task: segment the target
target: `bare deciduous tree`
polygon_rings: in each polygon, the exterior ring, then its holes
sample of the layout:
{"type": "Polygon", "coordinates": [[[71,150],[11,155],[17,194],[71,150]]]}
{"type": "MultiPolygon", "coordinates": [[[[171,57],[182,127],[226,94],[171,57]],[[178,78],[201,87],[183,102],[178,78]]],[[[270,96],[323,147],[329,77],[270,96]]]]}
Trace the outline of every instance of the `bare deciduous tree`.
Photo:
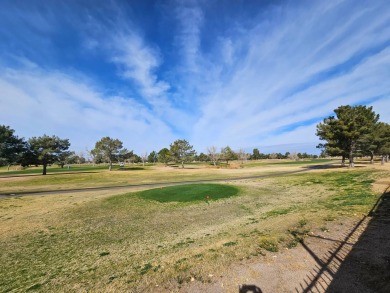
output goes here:
{"type": "Polygon", "coordinates": [[[147,163],[148,156],[148,152],[144,152],[141,156],[141,159],[144,167],[145,163],[146,161],[147,163]]]}
{"type": "Polygon", "coordinates": [[[245,151],[245,150],[241,148],[237,153],[239,160],[241,160],[241,164],[245,164],[243,163],[247,160],[248,156],[245,151]]]}
{"type": "Polygon", "coordinates": [[[217,151],[217,148],[215,146],[211,146],[207,148],[208,155],[211,161],[212,161],[214,165],[215,167],[218,160],[220,155],[217,151]]]}
{"type": "Polygon", "coordinates": [[[297,161],[299,158],[297,153],[295,152],[293,152],[289,154],[288,157],[289,159],[297,161]]]}

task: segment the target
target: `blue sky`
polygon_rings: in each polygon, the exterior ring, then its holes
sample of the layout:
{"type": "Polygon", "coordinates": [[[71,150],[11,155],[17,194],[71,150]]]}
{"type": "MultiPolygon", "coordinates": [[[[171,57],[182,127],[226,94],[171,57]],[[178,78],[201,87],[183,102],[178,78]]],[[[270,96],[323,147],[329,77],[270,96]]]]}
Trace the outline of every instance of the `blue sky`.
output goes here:
{"type": "Polygon", "coordinates": [[[317,154],[315,126],[339,106],[363,104],[373,106],[384,122],[390,122],[390,6],[388,1],[259,1],[144,1],[13,1],[2,0],[0,4],[0,124],[10,125],[18,135],[26,138],[48,134],[70,139],[73,150],[80,151],[93,148],[95,142],[104,136],[121,139],[127,148],[142,153],[167,147],[176,139],[187,139],[198,152],[205,152],[208,146],[222,147],[228,145],[235,149],[243,148],[249,151],[256,147],[263,152],[305,151],[317,154]]]}

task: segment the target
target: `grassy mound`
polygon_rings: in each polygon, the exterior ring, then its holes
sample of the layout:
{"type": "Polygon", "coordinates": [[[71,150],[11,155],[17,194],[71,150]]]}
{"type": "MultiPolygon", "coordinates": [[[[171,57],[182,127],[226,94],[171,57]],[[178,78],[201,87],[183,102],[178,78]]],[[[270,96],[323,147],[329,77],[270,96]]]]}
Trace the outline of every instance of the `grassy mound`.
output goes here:
{"type": "Polygon", "coordinates": [[[236,187],[228,185],[214,184],[189,184],[187,185],[180,185],[147,190],[138,193],[138,196],[144,199],[153,200],[160,202],[183,202],[204,201],[208,201],[215,200],[223,198],[227,198],[236,195],[240,190],[236,187]]]}

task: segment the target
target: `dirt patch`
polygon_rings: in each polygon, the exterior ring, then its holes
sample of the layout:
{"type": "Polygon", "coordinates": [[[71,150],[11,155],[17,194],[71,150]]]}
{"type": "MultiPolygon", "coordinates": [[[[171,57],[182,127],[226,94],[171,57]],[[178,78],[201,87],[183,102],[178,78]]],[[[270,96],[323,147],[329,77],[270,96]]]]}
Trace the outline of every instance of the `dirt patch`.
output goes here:
{"type": "MultiPolygon", "coordinates": [[[[312,232],[295,248],[275,253],[268,253],[264,256],[241,262],[231,267],[225,272],[214,272],[210,274],[211,284],[199,283],[195,281],[178,291],[183,292],[239,292],[239,286],[254,286],[264,293],[269,292],[344,292],[348,290],[352,292],[385,292],[386,287],[371,289],[372,283],[367,285],[365,281],[373,278],[367,265],[362,271],[351,264],[349,270],[354,270],[343,283],[338,274],[342,271],[348,270],[348,268],[343,269],[343,264],[350,261],[351,256],[355,261],[376,263],[381,259],[389,260],[389,248],[374,255],[370,253],[370,246],[359,247],[357,253],[355,247],[360,245],[359,238],[364,236],[373,218],[366,217],[358,221],[349,219],[344,219],[330,223],[325,231],[312,232]]],[[[382,286],[389,280],[386,272],[388,263],[381,261],[383,270],[379,277],[382,281],[382,286]]],[[[390,228],[386,227],[387,233],[380,236],[385,243],[389,243],[390,228]]],[[[378,267],[375,272],[378,273],[378,267]]]]}

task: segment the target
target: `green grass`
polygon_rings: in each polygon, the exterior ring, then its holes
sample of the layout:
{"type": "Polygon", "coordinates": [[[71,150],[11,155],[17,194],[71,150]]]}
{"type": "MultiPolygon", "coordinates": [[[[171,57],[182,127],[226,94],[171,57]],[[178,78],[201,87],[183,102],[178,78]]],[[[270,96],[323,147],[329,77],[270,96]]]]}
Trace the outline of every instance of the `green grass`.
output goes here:
{"type": "Polygon", "coordinates": [[[137,193],[140,198],[162,202],[192,202],[201,201],[206,202],[219,199],[226,198],[239,194],[239,188],[230,185],[212,184],[188,184],[186,185],[182,185],[166,187],[142,191],[137,193]]]}

